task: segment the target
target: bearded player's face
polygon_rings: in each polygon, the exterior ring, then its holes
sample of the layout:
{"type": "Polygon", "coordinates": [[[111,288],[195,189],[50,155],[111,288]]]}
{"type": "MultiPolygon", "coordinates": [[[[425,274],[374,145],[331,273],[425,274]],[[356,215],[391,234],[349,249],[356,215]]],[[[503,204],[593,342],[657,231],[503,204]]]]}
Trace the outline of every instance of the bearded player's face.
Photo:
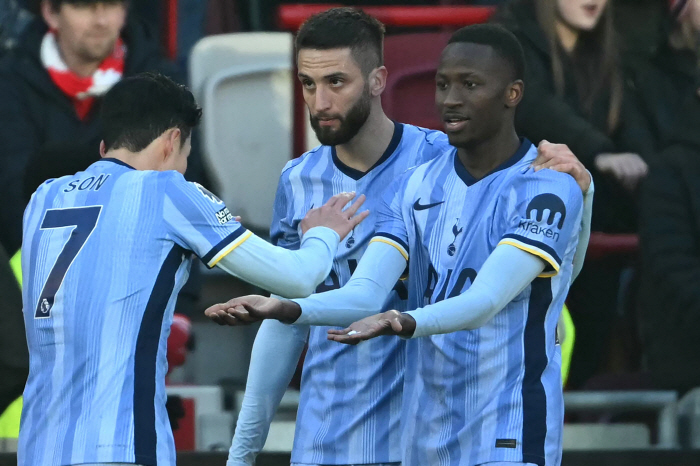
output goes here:
{"type": "Polygon", "coordinates": [[[360,130],[368,118],[371,108],[371,94],[365,77],[360,67],[352,56],[350,48],[340,48],[327,50],[303,49],[298,52],[298,76],[303,88],[304,99],[309,111],[311,124],[319,141],[324,145],[339,145],[349,142],[360,130]]]}

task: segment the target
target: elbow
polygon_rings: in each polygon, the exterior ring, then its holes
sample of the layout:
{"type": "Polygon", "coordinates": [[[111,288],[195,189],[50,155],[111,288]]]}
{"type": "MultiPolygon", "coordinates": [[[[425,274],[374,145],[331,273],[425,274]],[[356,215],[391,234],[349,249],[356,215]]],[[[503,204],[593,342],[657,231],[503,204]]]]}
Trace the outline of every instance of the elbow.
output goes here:
{"type": "Polygon", "coordinates": [[[480,316],[476,318],[471,320],[464,328],[464,330],[475,330],[480,328],[484,326],[491,318],[490,314],[489,316],[480,316]]]}
{"type": "Polygon", "coordinates": [[[315,292],[316,286],[313,282],[301,280],[289,284],[288,288],[284,294],[284,297],[288,299],[294,299],[305,298],[309,296],[315,292]]]}

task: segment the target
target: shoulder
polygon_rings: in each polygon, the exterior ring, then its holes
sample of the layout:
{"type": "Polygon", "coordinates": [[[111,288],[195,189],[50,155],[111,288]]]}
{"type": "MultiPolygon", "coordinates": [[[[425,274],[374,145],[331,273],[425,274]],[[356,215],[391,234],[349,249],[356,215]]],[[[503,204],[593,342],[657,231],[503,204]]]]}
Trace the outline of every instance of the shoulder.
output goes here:
{"type": "Polygon", "coordinates": [[[546,204],[548,202],[570,206],[576,210],[581,208],[583,201],[583,193],[573,177],[567,174],[548,169],[544,169],[537,171],[529,167],[525,169],[517,171],[510,181],[511,190],[505,190],[506,195],[513,195],[519,199],[526,200],[531,203],[538,199],[546,204]]]}
{"type": "Polygon", "coordinates": [[[410,167],[399,176],[394,183],[394,187],[397,189],[401,189],[407,192],[413,191],[427,179],[431,179],[434,174],[442,172],[443,169],[446,163],[446,158],[436,158],[420,164],[410,167]]]}
{"type": "Polygon", "coordinates": [[[208,189],[202,185],[196,182],[187,181],[182,174],[176,171],[166,171],[162,172],[145,172],[149,182],[153,183],[160,187],[164,184],[168,187],[170,192],[176,191],[182,193],[187,196],[199,198],[202,197],[214,203],[223,204],[222,200],[208,189]]]}
{"type": "Polygon", "coordinates": [[[282,170],[281,177],[284,178],[288,178],[293,175],[299,173],[304,166],[313,165],[330,156],[330,146],[318,146],[301,155],[300,157],[293,159],[287,162],[282,170]]]}
{"type": "Polygon", "coordinates": [[[409,124],[403,124],[404,130],[403,139],[409,141],[419,141],[429,148],[441,151],[446,151],[452,149],[446,134],[443,131],[433,130],[409,124]]]}
{"type": "Polygon", "coordinates": [[[45,181],[36,189],[35,194],[40,194],[44,193],[53,188],[57,186],[61,186],[76,176],[74,175],[67,175],[62,177],[56,178],[52,178],[45,181]]]}

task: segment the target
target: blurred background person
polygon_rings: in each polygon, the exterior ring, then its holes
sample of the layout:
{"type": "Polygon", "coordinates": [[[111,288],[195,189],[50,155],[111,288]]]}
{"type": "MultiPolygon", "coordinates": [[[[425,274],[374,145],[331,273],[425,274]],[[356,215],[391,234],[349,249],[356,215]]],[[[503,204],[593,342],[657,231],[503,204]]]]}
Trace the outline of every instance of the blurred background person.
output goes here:
{"type": "Polygon", "coordinates": [[[694,362],[700,350],[700,82],[696,82],[684,97],[686,103],[679,112],[678,125],[669,138],[669,146],[659,155],[659,162],[651,166],[649,177],[644,184],[641,206],[641,224],[640,233],[641,245],[640,328],[643,339],[644,359],[654,387],[677,390],[681,394],[700,385],[700,367],[694,362]]]}
{"type": "MultiPolygon", "coordinates": [[[[536,144],[543,139],[568,145],[593,174],[597,189],[591,230],[611,233],[628,233],[636,231],[636,193],[638,184],[647,172],[647,165],[641,155],[647,146],[639,139],[637,117],[626,91],[619,46],[610,4],[607,0],[511,0],[498,10],[494,19],[513,31],[523,45],[527,61],[526,78],[527,86],[516,116],[517,131],[536,144]]],[[[570,293],[568,301],[577,332],[577,346],[573,355],[569,385],[577,389],[600,369],[601,359],[607,352],[611,326],[617,309],[620,277],[624,264],[613,258],[588,263],[570,293]]]]}
{"type": "MultiPolygon", "coordinates": [[[[125,0],[42,0],[39,4],[40,16],[27,26],[17,45],[0,63],[0,195],[3,201],[0,207],[0,244],[13,257],[21,245],[22,215],[29,195],[45,180],[81,170],[99,159],[99,144],[102,138],[99,110],[101,98],[118,80],[146,71],[157,71],[172,77],[177,74],[173,65],[162,56],[158,39],[143,22],[135,18],[127,20],[129,3],[125,0]]],[[[199,267],[194,265],[190,280],[179,296],[178,310],[190,314],[193,302],[198,298],[200,278],[199,267]]],[[[204,170],[198,153],[195,149],[191,155],[187,179],[206,184],[204,170]]]]}
{"type": "Polygon", "coordinates": [[[648,64],[639,74],[634,81],[639,109],[643,118],[648,142],[651,147],[650,153],[653,158],[664,149],[677,125],[682,106],[694,92],[700,68],[700,0],[670,0],[669,5],[669,19],[664,25],[663,39],[648,64]]]}
{"type": "MultiPolygon", "coordinates": [[[[99,158],[98,147],[102,137],[98,112],[101,97],[111,86],[122,78],[146,71],[158,71],[172,76],[174,67],[161,56],[157,40],[143,24],[137,21],[126,22],[128,2],[124,0],[99,1],[83,0],[42,0],[40,17],[30,24],[14,50],[5,57],[0,65],[0,145],[3,149],[0,155],[0,195],[4,200],[0,215],[4,227],[0,232],[0,242],[11,256],[20,246],[22,213],[25,205],[22,194],[24,175],[31,160],[87,151],[91,153],[94,161],[99,158]]],[[[202,167],[194,160],[195,170],[202,167]]]]}

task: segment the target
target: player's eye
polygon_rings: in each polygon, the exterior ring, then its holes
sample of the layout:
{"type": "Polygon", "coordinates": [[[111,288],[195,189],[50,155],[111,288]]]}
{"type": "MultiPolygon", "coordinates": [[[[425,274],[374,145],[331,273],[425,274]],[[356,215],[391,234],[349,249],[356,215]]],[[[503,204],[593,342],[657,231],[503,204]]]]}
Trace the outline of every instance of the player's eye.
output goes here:
{"type": "Polygon", "coordinates": [[[436,84],[437,89],[442,90],[446,90],[447,86],[446,82],[442,81],[437,81],[436,84]]]}
{"type": "Polygon", "coordinates": [[[302,83],[303,87],[306,89],[310,90],[314,88],[314,84],[313,81],[309,80],[303,80],[302,83]]]}
{"type": "Polygon", "coordinates": [[[469,80],[465,80],[464,82],[464,86],[468,88],[468,89],[472,89],[476,87],[476,83],[473,83],[475,82],[469,80]]]}
{"type": "Polygon", "coordinates": [[[339,78],[331,78],[329,81],[330,85],[333,87],[339,87],[343,84],[343,80],[339,78]]]}

